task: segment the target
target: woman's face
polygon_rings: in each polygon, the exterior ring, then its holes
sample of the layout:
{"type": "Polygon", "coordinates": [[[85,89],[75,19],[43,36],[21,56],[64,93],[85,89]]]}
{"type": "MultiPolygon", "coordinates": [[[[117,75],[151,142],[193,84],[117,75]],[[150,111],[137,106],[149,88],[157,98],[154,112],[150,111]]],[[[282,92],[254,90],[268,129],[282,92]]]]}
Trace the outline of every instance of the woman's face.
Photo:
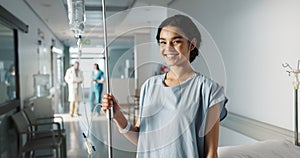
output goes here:
{"type": "Polygon", "coordinates": [[[159,46],[160,44],[160,52],[162,56],[166,63],[170,66],[180,66],[180,65],[189,63],[189,61],[190,51],[195,48],[194,47],[188,40],[184,33],[179,28],[172,26],[165,26],[167,27],[163,27],[160,33],[159,46]]]}

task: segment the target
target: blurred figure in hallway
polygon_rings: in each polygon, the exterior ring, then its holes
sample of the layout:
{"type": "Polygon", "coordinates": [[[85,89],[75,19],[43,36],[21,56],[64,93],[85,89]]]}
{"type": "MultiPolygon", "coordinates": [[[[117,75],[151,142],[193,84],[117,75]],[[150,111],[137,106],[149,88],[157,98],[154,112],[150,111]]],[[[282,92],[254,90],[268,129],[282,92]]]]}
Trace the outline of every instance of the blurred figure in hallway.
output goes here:
{"type": "Polygon", "coordinates": [[[100,113],[100,105],[97,105],[101,103],[101,98],[103,87],[104,77],[104,73],[99,69],[99,65],[95,63],[94,65],[94,69],[91,76],[91,83],[90,100],[91,111],[93,114],[95,106],[96,108],[96,113],[99,117],[100,113]],[[96,100],[96,105],[95,102],[95,98],[96,100]]]}
{"type": "Polygon", "coordinates": [[[68,69],[67,70],[65,76],[65,80],[68,84],[69,95],[68,100],[70,102],[70,106],[69,109],[70,109],[69,113],[71,117],[76,116],[78,116],[78,109],[79,103],[81,99],[82,95],[82,91],[81,84],[83,81],[83,75],[82,71],[79,70],[79,63],[80,62],[76,61],[73,66],[68,69]]]}
{"type": "Polygon", "coordinates": [[[16,98],[16,90],[15,92],[16,88],[15,73],[15,67],[16,66],[12,65],[7,73],[6,72],[5,79],[5,83],[7,87],[7,95],[9,100],[12,100],[16,98]]]}

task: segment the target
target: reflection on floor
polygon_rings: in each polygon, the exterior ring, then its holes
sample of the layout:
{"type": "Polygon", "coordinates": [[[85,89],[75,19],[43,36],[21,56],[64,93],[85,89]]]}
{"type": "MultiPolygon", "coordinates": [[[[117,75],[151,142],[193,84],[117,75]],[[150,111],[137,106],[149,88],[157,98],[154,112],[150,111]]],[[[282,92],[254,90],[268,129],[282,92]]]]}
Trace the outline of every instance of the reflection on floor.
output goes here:
{"type": "MultiPolygon", "coordinates": [[[[79,109],[80,117],[70,117],[68,113],[62,114],[56,114],[63,117],[64,119],[67,136],[67,157],[70,158],[107,158],[108,156],[107,139],[108,141],[107,134],[107,120],[104,115],[96,116],[92,115],[89,108],[83,108],[88,106],[82,104],[79,109]],[[92,141],[92,145],[95,145],[96,151],[89,155],[87,149],[85,145],[85,140],[83,136],[83,132],[86,135],[90,135],[87,137],[92,141]],[[88,134],[88,129],[90,126],[90,133],[88,134]],[[91,124],[91,118],[93,119],[91,124]]],[[[135,154],[136,146],[127,140],[124,136],[120,134],[117,128],[113,122],[112,124],[112,132],[113,138],[112,136],[113,156],[115,158],[134,158],[135,154]]]]}

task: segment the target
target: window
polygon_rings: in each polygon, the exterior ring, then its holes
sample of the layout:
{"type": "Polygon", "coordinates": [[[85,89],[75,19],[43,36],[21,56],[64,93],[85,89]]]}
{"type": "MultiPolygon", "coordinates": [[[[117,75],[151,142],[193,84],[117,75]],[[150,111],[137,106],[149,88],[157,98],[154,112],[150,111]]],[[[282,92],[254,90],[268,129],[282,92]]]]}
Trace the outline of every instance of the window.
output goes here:
{"type": "Polygon", "coordinates": [[[17,98],[16,91],[16,70],[15,55],[14,36],[14,32],[12,29],[8,28],[1,24],[0,25],[0,44],[1,42],[0,49],[0,91],[2,92],[0,95],[0,104],[17,98]]]}
{"type": "Polygon", "coordinates": [[[28,25],[25,24],[12,14],[0,5],[0,63],[0,115],[8,112],[20,106],[19,88],[18,55],[18,41],[17,36],[19,30],[24,33],[28,33],[28,25]]]}

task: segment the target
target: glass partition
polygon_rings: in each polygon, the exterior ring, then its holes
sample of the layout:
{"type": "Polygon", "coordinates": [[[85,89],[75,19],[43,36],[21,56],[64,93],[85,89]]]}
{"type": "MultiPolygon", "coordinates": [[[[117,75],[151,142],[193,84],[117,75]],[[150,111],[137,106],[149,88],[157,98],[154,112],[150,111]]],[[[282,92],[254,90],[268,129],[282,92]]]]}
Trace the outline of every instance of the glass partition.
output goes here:
{"type": "Polygon", "coordinates": [[[0,4],[0,115],[7,113],[12,110],[17,109],[17,111],[20,107],[19,81],[18,48],[18,33],[20,32],[24,33],[28,33],[28,26],[7,10],[0,4]]]}
{"type": "Polygon", "coordinates": [[[8,101],[16,99],[17,96],[16,91],[16,78],[15,47],[14,30],[11,29],[5,26],[0,23],[0,44],[1,42],[0,49],[0,93],[1,91],[0,98],[0,104],[1,104],[8,101]]]}

